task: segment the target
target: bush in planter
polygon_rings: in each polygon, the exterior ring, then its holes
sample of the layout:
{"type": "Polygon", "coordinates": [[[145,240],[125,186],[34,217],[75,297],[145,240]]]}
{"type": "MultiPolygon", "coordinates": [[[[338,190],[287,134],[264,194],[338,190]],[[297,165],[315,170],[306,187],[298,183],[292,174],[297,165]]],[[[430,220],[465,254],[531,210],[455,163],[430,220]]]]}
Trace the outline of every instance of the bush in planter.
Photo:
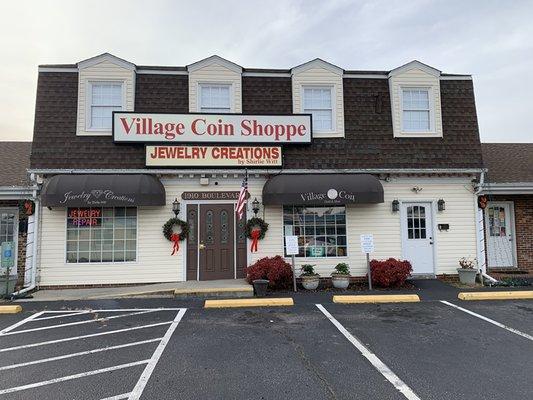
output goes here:
{"type": "Polygon", "coordinates": [[[245,269],[247,283],[252,284],[253,280],[260,279],[269,279],[269,287],[272,289],[287,289],[292,287],[292,270],[291,265],[284,260],[281,256],[277,256],[273,257],[266,257],[259,260],[245,269]]]}
{"type": "Polygon", "coordinates": [[[412,267],[409,261],[403,260],[398,260],[394,258],[390,258],[382,261],[378,260],[373,260],[370,262],[370,266],[372,278],[372,283],[377,286],[386,287],[399,287],[403,285],[412,272],[412,267]]]}
{"type": "Polygon", "coordinates": [[[310,264],[302,264],[300,270],[301,268],[301,275],[299,276],[318,276],[314,269],[315,266],[310,264]]]}
{"type": "Polygon", "coordinates": [[[332,276],[335,275],[350,275],[350,273],[348,264],[344,263],[338,263],[334,268],[334,273],[333,271],[332,276]]]}

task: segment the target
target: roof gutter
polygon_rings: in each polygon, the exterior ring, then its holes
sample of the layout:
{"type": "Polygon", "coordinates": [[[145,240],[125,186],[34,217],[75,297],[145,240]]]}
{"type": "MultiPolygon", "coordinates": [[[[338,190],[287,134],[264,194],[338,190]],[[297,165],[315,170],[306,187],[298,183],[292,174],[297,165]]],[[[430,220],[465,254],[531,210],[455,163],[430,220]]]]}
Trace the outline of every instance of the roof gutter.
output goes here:
{"type": "Polygon", "coordinates": [[[499,194],[503,195],[520,194],[533,194],[533,183],[529,182],[519,183],[486,183],[481,186],[480,190],[480,194],[491,195],[495,195],[499,194]]]}
{"type": "MultiPolygon", "coordinates": [[[[250,169],[249,174],[294,174],[311,173],[316,174],[349,173],[378,173],[401,174],[415,174],[419,173],[430,174],[475,174],[485,172],[484,168],[432,168],[428,169],[406,168],[371,168],[369,169],[276,169],[250,169]]],[[[141,174],[172,175],[180,174],[184,175],[191,174],[245,174],[245,169],[30,169],[28,173],[39,174],[141,174]]]]}

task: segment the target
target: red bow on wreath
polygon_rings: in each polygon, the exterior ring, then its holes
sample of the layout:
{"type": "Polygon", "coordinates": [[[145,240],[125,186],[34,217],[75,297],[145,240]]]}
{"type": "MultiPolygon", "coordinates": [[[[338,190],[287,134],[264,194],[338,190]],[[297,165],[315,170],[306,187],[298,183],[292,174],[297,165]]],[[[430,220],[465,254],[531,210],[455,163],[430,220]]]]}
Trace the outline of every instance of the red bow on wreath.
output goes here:
{"type": "Polygon", "coordinates": [[[179,248],[180,235],[176,233],[173,233],[170,238],[173,243],[173,250],[171,254],[172,255],[178,254],[179,248]]]}
{"type": "Polygon", "coordinates": [[[261,234],[261,232],[259,229],[255,229],[251,231],[251,237],[252,241],[250,251],[252,252],[256,252],[258,249],[258,241],[261,234]]]}

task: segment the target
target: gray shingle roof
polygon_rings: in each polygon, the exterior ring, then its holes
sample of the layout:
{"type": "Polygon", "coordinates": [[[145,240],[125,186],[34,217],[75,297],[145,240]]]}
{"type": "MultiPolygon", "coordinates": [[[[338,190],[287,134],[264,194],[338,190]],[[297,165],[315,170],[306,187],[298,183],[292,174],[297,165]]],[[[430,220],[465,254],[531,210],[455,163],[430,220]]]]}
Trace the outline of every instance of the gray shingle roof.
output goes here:
{"type": "Polygon", "coordinates": [[[8,187],[19,186],[19,187],[28,186],[29,182],[28,183],[27,169],[29,168],[31,147],[32,143],[30,142],[0,142],[0,186],[8,187]]]}
{"type": "Polygon", "coordinates": [[[482,154],[485,167],[488,168],[487,178],[488,182],[492,183],[533,182],[533,143],[482,143],[482,154]]]}

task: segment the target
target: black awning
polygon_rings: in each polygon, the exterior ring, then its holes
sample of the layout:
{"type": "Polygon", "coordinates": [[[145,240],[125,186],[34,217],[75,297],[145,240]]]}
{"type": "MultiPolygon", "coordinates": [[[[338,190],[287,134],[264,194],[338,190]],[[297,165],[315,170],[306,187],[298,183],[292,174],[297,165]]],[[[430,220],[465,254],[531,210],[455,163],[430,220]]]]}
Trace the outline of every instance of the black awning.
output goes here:
{"type": "Polygon", "coordinates": [[[364,203],[384,203],[384,197],[382,184],[375,176],[367,174],[298,174],[288,175],[279,175],[269,179],[263,187],[263,205],[326,205],[364,203]]]}
{"type": "Polygon", "coordinates": [[[125,174],[123,175],[56,175],[47,180],[43,186],[41,193],[42,205],[50,207],[88,207],[93,206],[97,207],[144,206],[160,206],[165,205],[165,189],[159,179],[151,175],[133,174],[125,174]]]}

